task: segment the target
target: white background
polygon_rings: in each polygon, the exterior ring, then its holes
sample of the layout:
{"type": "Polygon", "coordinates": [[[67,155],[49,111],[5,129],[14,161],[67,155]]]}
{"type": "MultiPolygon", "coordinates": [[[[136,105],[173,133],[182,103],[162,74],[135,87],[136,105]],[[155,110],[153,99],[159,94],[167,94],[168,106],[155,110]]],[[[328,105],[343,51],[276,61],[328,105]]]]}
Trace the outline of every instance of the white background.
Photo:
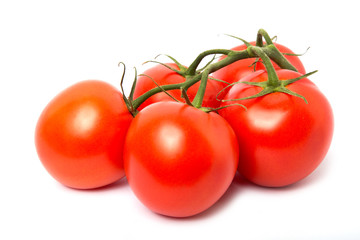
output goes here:
{"type": "Polygon", "coordinates": [[[360,82],[359,73],[359,34],[358,27],[360,20],[357,1],[225,1],[136,1],[19,1],[13,0],[0,2],[0,207],[0,239],[223,239],[360,239],[360,204],[359,189],[360,177],[359,136],[360,132],[359,97],[360,82]],[[216,48],[230,48],[240,44],[238,40],[224,36],[230,34],[254,41],[258,28],[264,28],[271,36],[278,35],[278,42],[301,54],[311,47],[302,59],[307,71],[320,70],[310,78],[320,87],[332,104],[335,116],[335,131],[333,141],[327,156],[318,169],[306,179],[288,188],[276,189],[261,188],[236,179],[221,200],[206,212],[193,218],[175,219],[157,215],[149,211],[136,199],[125,179],[108,187],[90,191],[71,190],[54,181],[43,167],[37,157],[33,139],[37,118],[50,99],[61,90],[78,81],[88,79],[100,79],[118,86],[122,70],[116,65],[121,61],[126,63],[128,70],[126,78],[129,83],[134,78],[133,67],[137,67],[140,73],[145,67],[141,64],[159,54],[170,54],[187,66],[201,51],[216,48]]]}

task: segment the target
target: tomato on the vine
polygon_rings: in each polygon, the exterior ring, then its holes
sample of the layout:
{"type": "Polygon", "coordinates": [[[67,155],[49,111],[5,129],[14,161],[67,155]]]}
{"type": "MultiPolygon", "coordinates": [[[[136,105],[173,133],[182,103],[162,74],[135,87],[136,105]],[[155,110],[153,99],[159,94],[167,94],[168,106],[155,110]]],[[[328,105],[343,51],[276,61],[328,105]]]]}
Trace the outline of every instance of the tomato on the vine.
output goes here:
{"type": "MultiPolygon", "coordinates": [[[[265,70],[265,67],[261,61],[255,62],[255,58],[250,58],[246,59],[243,59],[235,62],[225,67],[220,69],[212,74],[213,78],[219,79],[231,83],[237,82],[247,75],[248,75],[258,70],[265,70]]],[[[292,55],[284,55],[287,60],[297,69],[299,73],[304,74],[306,73],[305,69],[299,57],[292,55]]],[[[288,48],[287,47],[277,43],[273,43],[278,50],[282,53],[294,54],[293,51],[288,48]]],[[[232,50],[237,51],[241,51],[246,49],[248,47],[244,44],[239,46],[232,48],[232,50]]],[[[273,65],[277,71],[281,68],[276,64],[276,63],[272,61],[273,65]]],[[[219,59],[219,61],[227,57],[222,55],[219,59]]],[[[255,46],[255,42],[250,42],[251,45],[255,46]]]]}
{"type": "Polygon", "coordinates": [[[129,112],[126,106],[121,93],[116,88],[105,82],[93,80],[89,80],[75,84],[58,94],[46,107],[40,116],[36,127],[35,136],[35,141],[37,152],[42,163],[49,173],[59,182],[71,188],[84,189],[96,188],[110,184],[124,177],[123,158],[123,147],[127,130],[132,120],[132,116],[129,112]]]}
{"type": "Polygon", "coordinates": [[[236,171],[238,162],[238,146],[235,134],[230,126],[222,117],[215,113],[207,113],[186,104],[174,102],[159,102],[146,107],[136,115],[129,128],[124,149],[124,163],[126,175],[131,188],[140,201],[151,210],[162,215],[177,217],[183,217],[195,215],[209,208],[223,195],[232,181],[236,171]]]}
{"type": "MultiPolygon", "coordinates": [[[[314,171],[326,156],[332,139],[334,123],[332,110],[328,101],[316,85],[308,79],[304,78],[286,86],[287,89],[305,97],[309,104],[299,97],[280,92],[274,92],[258,98],[230,101],[234,99],[238,99],[254,95],[260,92],[261,88],[256,86],[252,86],[241,82],[233,86],[225,97],[222,106],[238,103],[243,104],[247,109],[235,106],[229,107],[219,110],[220,115],[226,119],[234,130],[238,138],[240,155],[238,171],[246,178],[252,182],[262,186],[275,187],[290,185],[304,178],[314,171]]],[[[267,80],[267,71],[261,70],[245,77],[242,81],[255,82],[263,82],[267,80]]],[[[296,72],[288,70],[278,70],[276,72],[280,80],[294,79],[302,75],[296,72]]]]}
{"type": "MultiPolygon", "coordinates": [[[[186,81],[186,78],[174,71],[160,64],[146,70],[137,80],[137,82],[134,94],[134,98],[138,97],[157,86],[154,81],[160,86],[165,85],[182,83],[186,81]]],[[[218,81],[209,79],[207,83],[206,91],[204,96],[203,103],[203,107],[217,108],[220,104],[216,97],[219,92],[223,89],[223,84],[218,81]]],[[[163,91],[152,96],[142,103],[138,109],[140,110],[149,105],[156,102],[165,101],[175,101],[165,93],[163,91]]],[[[192,101],[194,98],[200,85],[200,81],[192,86],[186,91],[190,101],[192,101]]],[[[182,96],[181,90],[177,89],[175,90],[169,90],[168,93],[176,99],[182,102],[186,102],[182,96]]],[[[166,65],[174,69],[179,70],[180,68],[174,63],[167,63],[166,65]]]]}

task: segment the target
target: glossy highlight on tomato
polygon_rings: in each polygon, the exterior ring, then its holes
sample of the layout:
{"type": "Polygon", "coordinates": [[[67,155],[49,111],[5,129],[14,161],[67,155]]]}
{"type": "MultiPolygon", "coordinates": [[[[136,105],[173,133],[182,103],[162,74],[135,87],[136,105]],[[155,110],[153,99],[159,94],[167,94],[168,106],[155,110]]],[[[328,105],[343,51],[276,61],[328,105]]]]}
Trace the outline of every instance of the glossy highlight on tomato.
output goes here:
{"type": "MultiPolygon", "coordinates": [[[[261,70],[265,70],[264,64],[260,61],[255,64],[255,58],[249,58],[247,59],[243,59],[235,62],[211,74],[213,77],[227,82],[232,83],[236,82],[255,71],[261,70]]],[[[290,55],[284,55],[287,60],[297,69],[299,73],[304,74],[306,73],[305,69],[299,57],[290,55]]],[[[294,54],[293,51],[288,48],[287,47],[277,43],[273,43],[276,48],[282,53],[287,53],[294,54]]],[[[241,51],[246,49],[248,47],[244,44],[239,46],[232,48],[232,50],[237,51],[241,51]]],[[[280,68],[276,63],[272,61],[273,65],[276,70],[279,70],[280,68]]],[[[227,57],[225,56],[220,56],[219,61],[227,57]]],[[[251,45],[255,46],[255,42],[250,42],[251,45]]]]}
{"type": "Polygon", "coordinates": [[[124,177],[123,158],[123,147],[127,130],[132,120],[132,116],[127,109],[122,96],[118,90],[109,84],[101,81],[93,80],[78,82],[60,93],[45,107],[38,120],[35,132],[35,143],[37,152],[40,159],[45,168],[56,180],[65,185],[72,188],[83,189],[90,189],[104,186],[114,182],[124,177]]]}
{"type": "MultiPolygon", "coordinates": [[[[247,109],[235,106],[222,109],[218,112],[227,120],[234,130],[238,138],[240,154],[238,171],[246,178],[252,182],[262,186],[273,187],[280,187],[292,184],[304,178],[313,172],[326,156],[332,139],[334,124],[333,112],[328,101],[315,84],[308,79],[304,78],[287,86],[288,89],[306,98],[308,105],[302,98],[283,93],[277,92],[253,99],[234,101],[230,100],[251,96],[261,91],[260,87],[247,85],[241,82],[233,86],[225,97],[222,106],[237,103],[243,104],[247,109]]],[[[267,73],[263,69],[245,77],[242,81],[255,82],[263,82],[267,80],[267,73]]],[[[280,80],[293,79],[298,77],[302,74],[288,70],[277,70],[277,74],[280,80]]]]}
{"type": "Polygon", "coordinates": [[[225,192],[234,178],[238,162],[238,146],[235,134],[228,123],[216,113],[207,113],[186,104],[173,102],[159,102],[151,105],[140,111],[131,124],[127,136],[124,149],[124,163],[126,175],[131,189],[142,203],[154,212],[171,217],[183,217],[192,216],[204,211],[214,204],[225,192]]]}

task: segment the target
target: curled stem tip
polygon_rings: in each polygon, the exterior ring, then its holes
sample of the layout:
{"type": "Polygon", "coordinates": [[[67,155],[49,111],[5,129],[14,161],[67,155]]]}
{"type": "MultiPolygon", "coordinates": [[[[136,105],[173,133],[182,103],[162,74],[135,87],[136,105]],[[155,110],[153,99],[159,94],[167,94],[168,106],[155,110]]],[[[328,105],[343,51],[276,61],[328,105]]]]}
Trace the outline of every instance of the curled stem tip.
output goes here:
{"type": "Polygon", "coordinates": [[[121,77],[120,85],[123,95],[124,95],[123,83],[124,81],[126,70],[126,66],[123,62],[119,62],[118,65],[118,67],[123,67],[123,71],[121,77]]]}
{"type": "Polygon", "coordinates": [[[225,34],[225,35],[239,40],[243,42],[243,43],[248,47],[252,45],[247,41],[239,37],[228,34],[225,34]]]}
{"type": "Polygon", "coordinates": [[[294,56],[302,56],[306,54],[310,48],[309,46],[305,51],[305,52],[300,54],[292,53],[282,53],[283,55],[294,56]]]}
{"type": "MultiPolygon", "coordinates": [[[[176,70],[178,69],[173,68],[166,64],[158,61],[153,60],[149,60],[145,62],[142,64],[151,63],[149,62],[159,64],[177,73],[181,75],[183,75],[183,72],[180,70],[176,70]]],[[[179,68],[181,69],[180,66],[179,68]]]]}

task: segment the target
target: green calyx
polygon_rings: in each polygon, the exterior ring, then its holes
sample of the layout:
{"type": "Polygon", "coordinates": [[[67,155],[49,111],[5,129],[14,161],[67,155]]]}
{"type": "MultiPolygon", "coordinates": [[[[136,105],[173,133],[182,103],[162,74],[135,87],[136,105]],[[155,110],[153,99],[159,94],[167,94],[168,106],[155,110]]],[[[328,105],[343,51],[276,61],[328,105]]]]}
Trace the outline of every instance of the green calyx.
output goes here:
{"type": "Polygon", "coordinates": [[[263,88],[262,91],[254,95],[248,97],[237,99],[235,100],[243,100],[255,98],[260,97],[276,92],[280,92],[288,94],[294,96],[298,97],[304,100],[307,105],[308,102],[305,97],[288,89],[286,86],[311,75],[318,71],[311,72],[296,78],[280,81],[272,64],[270,59],[265,52],[262,47],[253,46],[249,46],[248,49],[254,52],[257,56],[261,58],[264,64],[267,71],[268,76],[268,80],[264,82],[248,82],[244,81],[240,83],[242,83],[263,88]]]}
{"type": "Polygon", "coordinates": [[[243,100],[255,98],[267,95],[268,94],[276,92],[280,92],[284,93],[301,98],[302,99],[307,103],[309,102],[301,95],[289,90],[286,86],[299,80],[307,77],[317,72],[318,71],[314,71],[309,73],[308,73],[297,78],[287,80],[279,81],[280,85],[277,86],[273,86],[269,84],[269,80],[264,82],[240,82],[242,83],[263,88],[263,90],[257,94],[247,97],[239,99],[235,99],[238,100],[243,100]]]}

